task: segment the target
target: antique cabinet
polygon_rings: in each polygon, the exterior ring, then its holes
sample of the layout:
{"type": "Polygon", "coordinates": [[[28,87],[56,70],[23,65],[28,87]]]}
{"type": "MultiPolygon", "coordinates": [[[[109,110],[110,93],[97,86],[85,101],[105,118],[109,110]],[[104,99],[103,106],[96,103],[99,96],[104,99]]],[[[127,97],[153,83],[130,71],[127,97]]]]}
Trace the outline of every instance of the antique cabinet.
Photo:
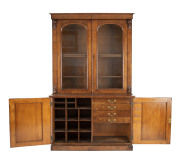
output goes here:
{"type": "Polygon", "coordinates": [[[132,95],[131,91],[132,85],[132,23],[133,13],[116,13],[90,14],[80,13],[73,14],[51,13],[52,23],[53,47],[53,93],[48,98],[24,99],[9,99],[10,115],[10,141],[11,147],[50,144],[52,150],[133,150],[132,144],[169,144],[171,131],[171,98],[138,98],[132,95]]]}

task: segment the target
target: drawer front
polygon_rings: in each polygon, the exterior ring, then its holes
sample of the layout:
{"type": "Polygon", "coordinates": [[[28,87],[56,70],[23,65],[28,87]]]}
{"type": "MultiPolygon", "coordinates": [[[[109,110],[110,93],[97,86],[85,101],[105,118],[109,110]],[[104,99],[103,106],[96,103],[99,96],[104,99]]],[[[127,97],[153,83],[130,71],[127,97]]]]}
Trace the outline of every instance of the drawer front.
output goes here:
{"type": "Polygon", "coordinates": [[[123,110],[119,111],[117,110],[115,111],[94,111],[93,115],[95,116],[93,117],[130,117],[131,115],[131,111],[129,110],[123,110]]]}
{"type": "Polygon", "coordinates": [[[95,117],[94,120],[95,123],[130,123],[131,122],[131,118],[129,117],[95,117]]]}
{"type": "Polygon", "coordinates": [[[127,104],[131,103],[131,99],[123,98],[119,99],[93,99],[93,104],[116,104],[125,103],[129,103],[127,104]]]}
{"type": "Polygon", "coordinates": [[[106,110],[110,111],[117,110],[131,110],[131,105],[129,104],[107,104],[109,105],[105,104],[94,104],[93,103],[94,107],[93,106],[94,110],[105,110],[106,112],[106,110]]]}

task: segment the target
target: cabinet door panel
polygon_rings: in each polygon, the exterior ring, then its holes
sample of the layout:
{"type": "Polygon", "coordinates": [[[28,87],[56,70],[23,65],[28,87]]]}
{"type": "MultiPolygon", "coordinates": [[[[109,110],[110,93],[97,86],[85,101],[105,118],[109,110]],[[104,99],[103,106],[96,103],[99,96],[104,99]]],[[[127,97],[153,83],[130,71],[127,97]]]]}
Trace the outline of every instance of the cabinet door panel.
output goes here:
{"type": "Polygon", "coordinates": [[[134,100],[133,113],[133,143],[136,144],[166,144],[170,143],[170,139],[171,119],[171,98],[135,98],[134,100]]]}
{"type": "Polygon", "coordinates": [[[10,121],[10,143],[11,147],[26,146],[36,145],[49,144],[51,143],[50,136],[51,116],[50,103],[50,99],[48,98],[36,98],[34,99],[10,99],[9,101],[10,121]]]}
{"type": "Polygon", "coordinates": [[[93,92],[96,93],[126,93],[127,91],[127,56],[128,58],[127,51],[127,21],[125,20],[93,20],[92,26],[93,30],[92,36],[93,46],[93,92]]]}
{"type": "Polygon", "coordinates": [[[58,20],[57,23],[56,34],[57,38],[55,41],[54,45],[56,46],[56,50],[53,55],[57,56],[55,59],[57,63],[55,68],[53,69],[57,69],[57,71],[53,71],[54,75],[54,87],[57,88],[57,93],[91,93],[92,86],[91,82],[92,80],[91,76],[92,78],[91,70],[92,72],[91,63],[91,57],[92,59],[91,52],[91,21],[89,20],[58,20]]]}

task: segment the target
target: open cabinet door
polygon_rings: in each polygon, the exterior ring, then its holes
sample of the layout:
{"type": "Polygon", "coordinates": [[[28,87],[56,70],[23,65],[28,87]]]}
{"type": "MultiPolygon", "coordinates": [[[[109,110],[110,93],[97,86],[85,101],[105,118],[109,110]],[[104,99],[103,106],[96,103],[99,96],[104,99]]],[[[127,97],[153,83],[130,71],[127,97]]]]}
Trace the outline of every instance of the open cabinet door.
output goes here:
{"type": "Polygon", "coordinates": [[[171,124],[171,109],[172,99],[170,98],[134,98],[133,103],[134,103],[133,108],[133,143],[136,144],[170,144],[171,124]]]}
{"type": "Polygon", "coordinates": [[[26,99],[10,99],[9,102],[10,123],[10,147],[27,146],[37,145],[50,144],[51,142],[51,115],[50,98],[30,98],[26,99]]]}

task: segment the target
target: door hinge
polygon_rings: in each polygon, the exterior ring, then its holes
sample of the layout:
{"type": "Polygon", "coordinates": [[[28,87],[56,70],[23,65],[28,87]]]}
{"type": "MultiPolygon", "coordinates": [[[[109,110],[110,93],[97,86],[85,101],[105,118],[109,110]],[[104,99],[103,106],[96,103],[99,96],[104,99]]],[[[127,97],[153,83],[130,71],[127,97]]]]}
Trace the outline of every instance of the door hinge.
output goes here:
{"type": "Polygon", "coordinates": [[[53,29],[56,29],[57,25],[57,21],[56,20],[52,20],[52,25],[53,29]]]}
{"type": "Polygon", "coordinates": [[[133,136],[131,136],[131,140],[133,140],[133,136]]]}
{"type": "Polygon", "coordinates": [[[53,102],[50,102],[50,106],[52,106],[53,102]]]}
{"type": "Polygon", "coordinates": [[[53,136],[51,136],[51,141],[53,141],[53,136]]]}

